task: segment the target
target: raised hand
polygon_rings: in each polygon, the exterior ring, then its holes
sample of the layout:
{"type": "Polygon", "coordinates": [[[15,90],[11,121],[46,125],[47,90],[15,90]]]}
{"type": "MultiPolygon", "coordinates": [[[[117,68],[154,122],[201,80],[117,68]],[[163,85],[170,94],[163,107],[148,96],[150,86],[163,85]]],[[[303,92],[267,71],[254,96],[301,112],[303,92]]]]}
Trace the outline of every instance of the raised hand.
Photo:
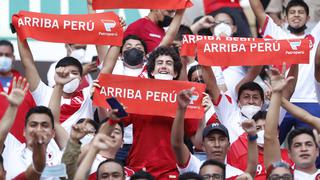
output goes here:
{"type": "Polygon", "coordinates": [[[97,71],[98,69],[96,61],[95,61],[82,65],[83,69],[83,74],[85,75],[90,73],[93,72],[97,71]]]}
{"type": "Polygon", "coordinates": [[[86,135],[90,133],[95,133],[95,129],[91,129],[87,126],[89,123],[90,119],[86,119],[85,121],[79,124],[74,124],[72,127],[70,134],[70,140],[76,143],[78,143],[80,140],[81,139],[86,135]]]}
{"type": "Polygon", "coordinates": [[[125,31],[126,27],[126,23],[123,17],[119,17],[119,20],[120,24],[124,31],[125,31]]]}
{"type": "Polygon", "coordinates": [[[284,72],[285,74],[285,68],[283,68],[283,72],[281,75],[278,69],[272,68],[268,71],[269,78],[270,76],[272,92],[278,92],[283,90],[286,85],[287,85],[289,81],[294,79],[295,78],[291,76],[286,78],[285,77],[284,72]]]}
{"type": "Polygon", "coordinates": [[[210,96],[206,93],[202,93],[204,94],[204,96],[202,100],[202,105],[204,108],[205,112],[207,112],[213,104],[212,103],[210,96]]]}
{"type": "Polygon", "coordinates": [[[184,109],[186,109],[189,104],[191,101],[191,97],[193,92],[195,88],[193,86],[191,89],[183,90],[178,93],[177,98],[179,108],[184,109]]]}
{"type": "Polygon", "coordinates": [[[1,95],[5,96],[9,102],[11,106],[19,106],[22,102],[24,99],[26,93],[29,88],[29,84],[28,84],[26,79],[21,77],[18,78],[18,81],[15,76],[12,81],[12,89],[9,95],[4,92],[1,92],[1,95]]]}
{"type": "Polygon", "coordinates": [[[207,16],[205,16],[200,19],[199,22],[200,29],[204,28],[206,29],[211,28],[214,24],[215,19],[211,16],[209,15],[207,16]]]}
{"type": "Polygon", "coordinates": [[[116,143],[113,142],[113,138],[111,138],[111,137],[104,134],[99,133],[97,134],[96,135],[92,141],[92,146],[98,149],[99,150],[105,150],[109,148],[112,148],[116,146],[116,143]]]}
{"type": "Polygon", "coordinates": [[[57,69],[56,67],[56,72],[54,76],[54,81],[55,79],[56,84],[63,85],[67,84],[69,82],[75,78],[76,78],[75,76],[70,73],[69,69],[68,69],[64,67],[58,67],[57,69]]]}
{"type": "Polygon", "coordinates": [[[245,132],[249,135],[256,135],[256,125],[255,121],[251,119],[248,119],[242,122],[242,127],[245,132]]]}

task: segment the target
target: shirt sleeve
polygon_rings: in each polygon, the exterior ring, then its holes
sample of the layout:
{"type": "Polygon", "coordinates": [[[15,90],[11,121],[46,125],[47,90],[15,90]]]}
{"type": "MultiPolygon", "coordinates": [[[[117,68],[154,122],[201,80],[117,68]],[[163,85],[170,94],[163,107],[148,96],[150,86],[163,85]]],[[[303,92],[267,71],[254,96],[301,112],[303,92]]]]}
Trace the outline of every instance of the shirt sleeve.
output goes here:
{"type": "Polygon", "coordinates": [[[49,104],[50,99],[53,91],[53,88],[50,87],[45,84],[41,81],[40,81],[36,89],[32,92],[31,93],[37,106],[41,105],[44,106],[48,106],[49,104]]]}
{"type": "Polygon", "coordinates": [[[260,32],[261,35],[265,38],[282,39],[287,39],[288,37],[288,33],[281,28],[281,27],[274,23],[274,21],[268,16],[266,16],[266,18],[265,23],[260,32]]]}
{"type": "Polygon", "coordinates": [[[194,155],[190,154],[190,157],[187,163],[183,166],[177,164],[177,167],[180,174],[182,174],[186,172],[190,172],[199,173],[199,170],[201,165],[201,161],[197,158],[194,155]]]}

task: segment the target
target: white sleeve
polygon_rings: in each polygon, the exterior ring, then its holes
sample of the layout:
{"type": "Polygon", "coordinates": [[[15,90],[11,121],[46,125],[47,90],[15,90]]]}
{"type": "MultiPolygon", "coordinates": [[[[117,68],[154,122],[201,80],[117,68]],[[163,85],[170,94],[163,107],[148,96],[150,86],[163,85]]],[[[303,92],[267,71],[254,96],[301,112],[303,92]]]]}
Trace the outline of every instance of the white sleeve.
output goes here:
{"type": "Polygon", "coordinates": [[[266,16],[266,20],[264,26],[262,27],[261,34],[264,38],[282,39],[287,39],[288,37],[288,33],[279,26],[276,24],[274,22],[269,16],[266,16]]]}
{"type": "Polygon", "coordinates": [[[53,87],[55,84],[54,77],[55,71],[55,67],[57,63],[52,63],[49,68],[47,74],[47,76],[48,86],[53,87]]]}
{"type": "Polygon", "coordinates": [[[186,165],[187,166],[181,167],[178,165],[177,166],[179,173],[182,174],[186,172],[192,172],[199,173],[199,170],[202,163],[201,162],[199,159],[190,153],[190,158],[186,165]]]}
{"type": "Polygon", "coordinates": [[[31,93],[37,106],[41,105],[44,106],[48,106],[49,104],[49,103],[53,90],[54,89],[50,87],[45,84],[41,81],[40,81],[36,89],[32,92],[31,93]]]}
{"type": "Polygon", "coordinates": [[[214,104],[215,110],[217,114],[219,121],[223,124],[228,123],[226,122],[230,119],[230,115],[234,113],[235,112],[237,107],[236,103],[229,94],[228,90],[226,93],[220,95],[219,99],[217,103],[218,104],[214,104]]]}

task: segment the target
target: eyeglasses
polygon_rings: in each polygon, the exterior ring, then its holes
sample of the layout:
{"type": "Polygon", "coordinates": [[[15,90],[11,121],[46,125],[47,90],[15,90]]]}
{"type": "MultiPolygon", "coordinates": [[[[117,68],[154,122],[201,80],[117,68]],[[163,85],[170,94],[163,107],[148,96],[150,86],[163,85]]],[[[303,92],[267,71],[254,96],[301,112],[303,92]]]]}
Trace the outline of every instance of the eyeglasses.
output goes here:
{"type": "Polygon", "coordinates": [[[203,178],[203,180],[207,180],[211,179],[216,180],[222,180],[223,179],[223,175],[214,173],[215,174],[206,174],[202,176],[203,178]]]}
{"type": "Polygon", "coordinates": [[[269,180],[293,180],[293,176],[290,174],[285,174],[281,176],[277,174],[273,174],[269,176],[268,179],[269,180]]]}

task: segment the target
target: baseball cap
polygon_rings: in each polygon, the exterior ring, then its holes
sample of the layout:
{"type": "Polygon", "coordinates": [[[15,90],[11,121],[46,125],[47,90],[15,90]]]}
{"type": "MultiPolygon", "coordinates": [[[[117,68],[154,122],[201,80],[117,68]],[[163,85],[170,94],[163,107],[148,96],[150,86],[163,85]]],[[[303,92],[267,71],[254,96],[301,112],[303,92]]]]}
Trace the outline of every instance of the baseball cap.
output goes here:
{"type": "Polygon", "coordinates": [[[217,123],[213,123],[207,126],[206,127],[203,132],[203,138],[207,137],[212,131],[218,131],[222,132],[229,140],[229,134],[227,129],[223,124],[217,123]]]}

